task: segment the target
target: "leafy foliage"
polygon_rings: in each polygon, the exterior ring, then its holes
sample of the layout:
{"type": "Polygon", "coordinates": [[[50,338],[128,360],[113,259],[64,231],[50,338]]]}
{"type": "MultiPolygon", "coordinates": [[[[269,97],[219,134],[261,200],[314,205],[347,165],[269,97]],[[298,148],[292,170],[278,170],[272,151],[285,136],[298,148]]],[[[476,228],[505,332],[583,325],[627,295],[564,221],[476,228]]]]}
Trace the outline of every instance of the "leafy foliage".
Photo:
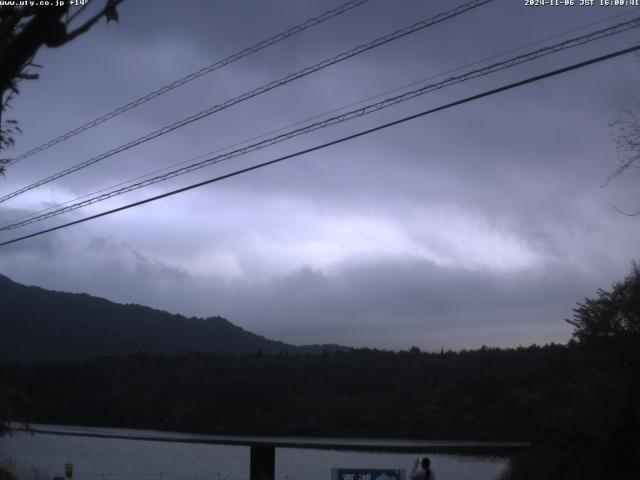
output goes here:
{"type": "Polygon", "coordinates": [[[593,342],[605,337],[617,337],[629,335],[640,335],[640,268],[634,261],[631,273],[621,282],[615,283],[611,291],[599,290],[597,298],[593,299],[586,299],[584,303],[579,303],[575,310],[574,319],[566,320],[575,327],[573,335],[578,342],[585,343],[593,342]]]}
{"type": "MultiPolygon", "coordinates": [[[[89,30],[103,17],[108,21],[118,21],[117,6],[124,0],[104,0],[103,7],[90,17],[84,17],[86,5],[75,9],[74,13],[70,13],[70,2],[63,2],[56,6],[29,5],[25,1],[23,5],[0,5],[0,152],[14,145],[14,134],[21,132],[15,119],[4,120],[3,115],[9,107],[11,101],[19,92],[18,85],[21,80],[35,80],[40,76],[29,69],[40,66],[35,64],[33,60],[39,49],[45,46],[55,48],[66,44],[89,30]]],[[[6,159],[0,159],[0,174],[4,174],[7,163],[6,159]]]]}
{"type": "Polygon", "coordinates": [[[574,325],[574,342],[576,363],[570,405],[553,410],[542,424],[537,440],[538,446],[533,452],[515,459],[507,480],[528,480],[533,466],[541,478],[593,480],[604,478],[635,479],[640,468],[640,270],[634,262],[630,274],[622,281],[614,284],[611,291],[599,290],[596,297],[579,304],[570,323],[574,325]]]}

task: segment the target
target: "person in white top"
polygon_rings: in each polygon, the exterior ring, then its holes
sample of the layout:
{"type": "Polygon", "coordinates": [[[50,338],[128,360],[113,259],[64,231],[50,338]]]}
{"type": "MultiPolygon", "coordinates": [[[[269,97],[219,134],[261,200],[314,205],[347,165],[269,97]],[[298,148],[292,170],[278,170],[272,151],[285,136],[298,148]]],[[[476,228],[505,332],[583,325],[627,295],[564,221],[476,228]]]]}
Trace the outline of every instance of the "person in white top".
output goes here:
{"type": "Polygon", "coordinates": [[[436,477],[433,471],[430,467],[430,459],[426,457],[421,459],[417,459],[414,464],[413,469],[410,475],[410,480],[435,480],[436,477]]]}

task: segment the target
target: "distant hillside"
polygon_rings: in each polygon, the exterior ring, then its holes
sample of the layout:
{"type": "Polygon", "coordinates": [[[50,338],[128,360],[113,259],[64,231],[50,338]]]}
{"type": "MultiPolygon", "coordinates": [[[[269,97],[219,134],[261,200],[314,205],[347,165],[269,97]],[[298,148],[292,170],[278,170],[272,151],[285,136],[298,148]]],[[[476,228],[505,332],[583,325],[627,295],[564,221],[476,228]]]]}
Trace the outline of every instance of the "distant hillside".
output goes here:
{"type": "Polygon", "coordinates": [[[19,284],[0,274],[0,336],[3,345],[0,351],[0,361],[19,361],[56,360],[141,353],[179,354],[189,352],[206,352],[220,354],[253,353],[260,351],[265,354],[284,352],[303,354],[343,348],[332,345],[316,345],[299,347],[268,339],[245,330],[218,316],[205,319],[190,318],[134,304],[124,305],[88,295],[57,292],[19,284]]]}

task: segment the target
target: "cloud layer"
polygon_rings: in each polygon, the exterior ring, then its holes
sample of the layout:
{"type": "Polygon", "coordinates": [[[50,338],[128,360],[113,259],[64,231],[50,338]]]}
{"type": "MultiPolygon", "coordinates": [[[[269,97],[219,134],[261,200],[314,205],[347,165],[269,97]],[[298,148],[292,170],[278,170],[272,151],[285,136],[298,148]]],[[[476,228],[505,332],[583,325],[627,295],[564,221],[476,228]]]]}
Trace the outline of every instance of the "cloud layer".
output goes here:
{"type": "MultiPolygon", "coordinates": [[[[631,209],[639,204],[636,179],[624,178],[605,188],[600,187],[617,162],[608,124],[629,104],[640,64],[633,56],[485,99],[218,184],[0,249],[0,272],[18,281],[61,290],[84,291],[118,301],[140,303],[190,315],[221,315],[257,333],[292,343],[330,342],[387,348],[421,347],[431,349],[566,341],[571,333],[564,321],[577,301],[622,277],[637,254],[638,222],[616,213],[612,206],[631,209]]],[[[569,31],[540,47],[590,30],[568,31],[614,14],[601,8],[531,10],[511,2],[497,2],[262,96],[0,205],[0,221],[9,220],[202,154],[528,43],[569,31]]],[[[36,60],[44,65],[41,80],[26,83],[11,112],[26,133],[17,139],[19,153],[140,95],[330,8],[336,2],[189,2],[190,8],[168,1],[161,9],[143,1],[123,4],[120,25],[97,26],[81,40],[57,50],[43,51],[36,60]]],[[[374,2],[204,78],[11,168],[0,189],[10,191],[200,110],[413,22],[451,8],[450,2],[374,2]]],[[[70,220],[301,149],[505,83],[628,45],[637,32],[545,59],[524,67],[437,92],[409,103],[67,215],[70,220]]],[[[1,239],[17,237],[18,229],[1,239]]]]}

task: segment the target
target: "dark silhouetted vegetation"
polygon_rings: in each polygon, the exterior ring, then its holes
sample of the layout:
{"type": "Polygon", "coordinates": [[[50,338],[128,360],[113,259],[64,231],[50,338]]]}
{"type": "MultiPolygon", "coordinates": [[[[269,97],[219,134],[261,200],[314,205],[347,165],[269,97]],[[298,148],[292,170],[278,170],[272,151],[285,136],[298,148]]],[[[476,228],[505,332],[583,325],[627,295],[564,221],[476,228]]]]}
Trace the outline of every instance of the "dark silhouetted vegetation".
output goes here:
{"type": "Polygon", "coordinates": [[[0,480],[16,480],[14,475],[10,472],[0,467],[0,480]]]}
{"type": "MultiPolygon", "coordinates": [[[[14,387],[4,385],[0,384],[0,436],[10,432],[11,422],[21,418],[25,422],[29,421],[32,416],[30,401],[23,393],[14,387]]],[[[27,427],[26,422],[22,427],[27,427]]]]}
{"type": "Polygon", "coordinates": [[[532,478],[596,480],[594,479],[636,479],[640,470],[640,270],[635,263],[631,272],[624,281],[614,284],[611,291],[599,290],[597,297],[578,304],[573,319],[567,321],[575,326],[572,348],[575,352],[576,368],[571,388],[571,402],[567,405],[553,410],[543,421],[534,450],[513,460],[511,472],[505,478],[511,480],[525,480],[532,478]]]}
{"type": "Polygon", "coordinates": [[[37,420],[47,422],[161,429],[180,431],[238,434],[375,436],[527,439],[532,437],[547,411],[569,405],[574,351],[564,346],[551,345],[514,349],[483,348],[475,351],[424,353],[416,349],[399,353],[365,350],[299,356],[286,354],[274,355],[219,356],[195,353],[178,356],[137,355],[117,358],[90,359],[80,362],[0,366],[0,377],[30,397],[38,413],[37,420]]]}
{"type": "MultiPolygon", "coordinates": [[[[504,479],[635,479],[640,468],[640,269],[635,264],[627,278],[578,305],[570,322],[574,327],[573,340],[567,345],[551,345],[512,349],[483,348],[473,351],[426,353],[417,348],[400,352],[368,350],[334,350],[312,355],[284,350],[268,356],[264,350],[241,354],[183,353],[172,356],[151,353],[93,358],[69,360],[0,364],[0,377],[7,386],[29,398],[33,421],[233,434],[357,436],[388,436],[434,438],[533,439],[533,448],[516,457],[504,479]]],[[[153,338],[157,320],[181,341],[172,321],[187,329],[207,323],[135,306],[123,306],[87,296],[71,296],[35,289],[36,297],[23,286],[14,291],[25,296],[22,311],[12,314],[45,318],[38,305],[28,306],[26,298],[36,298],[57,312],[75,311],[77,316],[61,317],[71,335],[95,317],[104,323],[112,312],[142,315],[144,326],[153,338]]],[[[122,325],[141,321],[133,316],[115,321],[111,333],[124,331],[122,325]]]]}
{"type": "Polygon", "coordinates": [[[184,317],[138,305],[124,305],[84,294],[75,294],[51,291],[36,287],[26,287],[0,275],[0,304],[2,308],[0,362],[75,359],[91,357],[140,353],[178,354],[196,351],[225,354],[230,353],[253,353],[260,350],[267,355],[280,352],[301,353],[320,353],[323,349],[330,350],[340,347],[330,345],[298,347],[267,339],[244,330],[221,317],[213,317],[205,319],[184,317]]]}
{"type": "MultiPolygon", "coordinates": [[[[81,15],[85,7],[81,7],[74,12],[69,2],[61,2],[57,5],[38,5],[33,2],[18,2],[14,5],[0,5],[0,152],[14,146],[14,135],[20,131],[16,120],[4,120],[3,115],[9,108],[14,96],[19,94],[18,84],[24,80],[34,80],[40,76],[33,69],[41,67],[33,63],[34,58],[42,47],[57,48],[66,44],[90,30],[100,19],[105,18],[107,22],[118,21],[117,6],[124,0],[105,0],[99,11],[90,16],[81,15]]],[[[0,174],[4,174],[6,159],[0,158],[0,174]]]]}

